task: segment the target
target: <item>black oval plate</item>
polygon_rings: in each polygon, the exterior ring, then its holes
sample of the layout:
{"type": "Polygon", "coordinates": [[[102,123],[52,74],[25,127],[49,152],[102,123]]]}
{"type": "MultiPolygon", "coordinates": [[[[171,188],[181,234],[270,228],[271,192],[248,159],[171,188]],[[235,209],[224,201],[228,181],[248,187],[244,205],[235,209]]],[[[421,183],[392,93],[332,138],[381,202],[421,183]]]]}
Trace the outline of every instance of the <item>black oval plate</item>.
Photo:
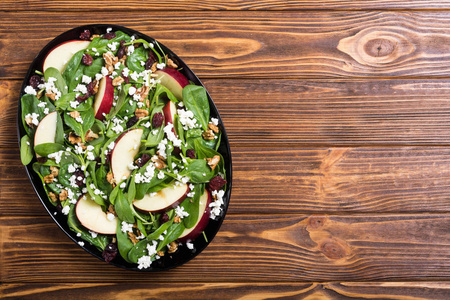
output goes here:
{"type": "MultiPolygon", "coordinates": [[[[222,134],[222,138],[218,151],[224,156],[227,180],[227,188],[224,198],[224,207],[221,216],[216,220],[210,219],[205,231],[208,243],[201,234],[194,242],[194,249],[190,250],[184,245],[178,249],[178,251],[153,262],[150,268],[141,270],[138,269],[136,264],[127,263],[119,254],[110,264],[130,270],[141,271],[160,271],[170,269],[181,265],[192,259],[206,248],[213,239],[220,228],[226,213],[230,199],[232,180],[232,171],[231,154],[227,135],[218,111],[208,92],[207,93],[210,105],[211,117],[219,118],[222,134]]],[[[150,42],[154,42],[154,39],[137,31],[121,26],[106,24],[95,24],[93,25],[86,25],[75,28],[61,34],[55,38],[43,48],[32,62],[24,80],[20,93],[17,124],[18,128],[19,146],[21,137],[26,134],[22,124],[20,98],[23,96],[25,87],[28,85],[29,78],[33,75],[35,70],[42,70],[43,61],[50,50],[62,43],[69,40],[79,39],[80,33],[88,29],[94,34],[102,34],[106,32],[107,28],[112,28],[113,31],[122,31],[130,35],[134,35],[138,38],[144,39],[150,42]]],[[[78,245],[92,255],[103,261],[100,250],[85,241],[85,246],[81,246],[77,243],[82,240],[77,237],[75,233],[70,230],[67,224],[67,216],[61,214],[56,212],[56,208],[50,203],[43,187],[42,182],[38,175],[32,170],[32,164],[37,160],[34,158],[32,162],[25,167],[28,176],[34,189],[42,204],[54,221],[66,235],[78,245]]],[[[175,54],[165,46],[158,42],[164,52],[174,58],[182,69],[181,72],[194,84],[204,86],[191,69],[175,54]]]]}

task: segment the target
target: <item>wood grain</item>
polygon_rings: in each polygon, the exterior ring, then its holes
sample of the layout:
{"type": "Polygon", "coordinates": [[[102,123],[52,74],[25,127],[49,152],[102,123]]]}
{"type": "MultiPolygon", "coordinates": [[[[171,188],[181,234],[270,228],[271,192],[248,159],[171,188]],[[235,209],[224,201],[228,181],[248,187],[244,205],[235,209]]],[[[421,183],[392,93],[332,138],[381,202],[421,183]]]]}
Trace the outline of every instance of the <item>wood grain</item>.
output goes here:
{"type": "MultiPolygon", "coordinates": [[[[272,80],[270,85],[264,80],[205,80],[205,84],[220,112],[232,146],[246,147],[263,146],[281,147],[302,146],[348,146],[371,145],[383,146],[408,145],[450,145],[450,81],[441,79],[421,80],[272,80]]],[[[17,143],[16,126],[17,106],[21,84],[19,81],[2,81],[0,85],[0,147],[15,147],[17,143]]]]}
{"type": "Polygon", "coordinates": [[[152,36],[173,50],[202,78],[273,78],[288,77],[317,78],[368,77],[372,78],[414,76],[450,76],[450,58],[446,44],[450,41],[448,12],[383,12],[375,11],[351,12],[347,11],[327,12],[294,11],[284,12],[246,12],[242,11],[218,12],[172,12],[166,15],[159,12],[147,11],[133,13],[133,17],[129,17],[120,12],[101,13],[87,12],[82,14],[71,12],[66,13],[34,11],[0,12],[0,31],[1,41],[0,78],[22,78],[33,58],[46,43],[59,34],[81,24],[110,22],[130,27],[152,36]]]}
{"type": "Polygon", "coordinates": [[[165,283],[153,283],[150,288],[147,283],[108,283],[52,284],[47,283],[37,284],[0,284],[0,296],[4,299],[18,298],[23,299],[44,299],[48,300],[65,298],[74,299],[133,299],[137,298],[166,299],[182,299],[186,298],[207,299],[265,299],[269,298],[324,299],[370,299],[374,298],[393,299],[437,299],[447,300],[450,292],[450,282],[371,282],[361,283],[357,282],[333,283],[245,283],[218,282],[216,283],[171,283],[170,287],[165,283]]]}
{"type": "Polygon", "coordinates": [[[118,2],[113,2],[105,0],[71,1],[46,1],[36,0],[26,1],[22,0],[18,1],[4,0],[0,4],[0,10],[38,10],[61,11],[113,11],[126,9],[128,11],[167,11],[180,10],[184,11],[201,10],[303,10],[392,10],[406,9],[443,10],[450,8],[450,1],[446,0],[438,1],[411,0],[407,1],[393,0],[367,0],[363,1],[357,0],[344,1],[340,0],[323,0],[313,1],[291,0],[287,1],[255,0],[245,0],[221,1],[217,0],[201,1],[196,0],[190,1],[182,0],[160,1],[145,2],[129,0],[118,2]]]}
{"type": "MultiPolygon", "coordinates": [[[[258,213],[262,214],[281,213],[308,213],[391,212],[450,212],[450,148],[435,147],[371,148],[357,147],[359,148],[304,148],[295,150],[272,148],[233,148],[233,186],[229,214],[258,213]]],[[[0,216],[47,215],[33,190],[19,158],[17,149],[0,148],[0,208],[0,216]]]]}
{"type": "Polygon", "coordinates": [[[71,282],[148,282],[215,282],[226,281],[239,282],[262,281],[274,282],[301,281],[356,281],[391,280],[405,281],[410,280],[450,280],[450,215],[353,215],[349,216],[303,215],[247,215],[231,215],[227,217],[218,235],[205,251],[192,261],[178,268],[149,276],[107,265],[86,253],[64,235],[49,217],[22,218],[18,217],[0,217],[1,278],[2,283],[21,282],[50,282],[54,283],[71,282]]]}

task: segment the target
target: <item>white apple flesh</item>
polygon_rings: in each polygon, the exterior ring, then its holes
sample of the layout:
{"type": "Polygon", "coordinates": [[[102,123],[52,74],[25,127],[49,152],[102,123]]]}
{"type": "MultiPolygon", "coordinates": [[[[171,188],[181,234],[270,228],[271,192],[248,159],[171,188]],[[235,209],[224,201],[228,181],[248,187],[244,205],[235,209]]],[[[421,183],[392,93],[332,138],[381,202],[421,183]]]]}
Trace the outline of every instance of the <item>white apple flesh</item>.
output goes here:
{"type": "Polygon", "coordinates": [[[96,119],[103,121],[105,119],[105,115],[109,113],[113,104],[114,96],[114,87],[112,84],[112,80],[109,76],[105,76],[100,80],[97,94],[95,96],[93,107],[96,119]]]}
{"type": "Polygon", "coordinates": [[[199,236],[203,232],[207,225],[209,221],[210,215],[210,209],[209,205],[212,200],[209,191],[205,190],[205,191],[202,195],[199,200],[199,216],[197,221],[195,225],[189,229],[185,229],[178,239],[181,242],[185,242],[191,240],[193,240],[199,236]]]}
{"type": "Polygon", "coordinates": [[[88,48],[90,41],[76,40],[70,40],[59,45],[54,48],[49,52],[44,60],[43,67],[44,73],[47,68],[52,67],[57,68],[61,73],[65,69],[67,62],[69,62],[73,55],[79,51],[88,48]]]}
{"type": "Polygon", "coordinates": [[[146,211],[154,213],[160,213],[169,210],[178,206],[187,196],[190,190],[187,184],[178,185],[178,186],[174,184],[173,186],[166,187],[152,195],[150,194],[145,194],[141,200],[135,200],[133,204],[137,208],[143,211],[146,211]]]}
{"type": "Polygon", "coordinates": [[[92,231],[102,234],[115,234],[117,226],[117,218],[110,220],[107,218],[107,214],[102,210],[101,206],[96,203],[90,196],[89,194],[85,194],[79,198],[75,208],[75,212],[78,219],[83,226],[92,231]]]}
{"type": "Polygon", "coordinates": [[[128,178],[131,174],[131,170],[127,167],[134,162],[134,157],[138,154],[142,136],[143,134],[143,129],[137,128],[125,132],[120,135],[117,139],[114,147],[111,154],[111,168],[115,182],[118,184],[123,180],[128,178]]]}
{"type": "Polygon", "coordinates": [[[189,85],[189,80],[181,73],[175,69],[171,68],[165,68],[154,72],[158,75],[157,79],[159,79],[162,85],[169,89],[174,95],[178,100],[183,100],[182,93],[183,88],[187,85],[189,85]]]}
{"type": "MultiPolygon", "coordinates": [[[[36,146],[40,144],[49,143],[55,143],[56,132],[57,124],[57,113],[58,112],[54,111],[45,116],[39,123],[35,133],[34,140],[34,146],[36,146]]],[[[38,158],[42,156],[36,154],[37,159],[38,158]]]]}

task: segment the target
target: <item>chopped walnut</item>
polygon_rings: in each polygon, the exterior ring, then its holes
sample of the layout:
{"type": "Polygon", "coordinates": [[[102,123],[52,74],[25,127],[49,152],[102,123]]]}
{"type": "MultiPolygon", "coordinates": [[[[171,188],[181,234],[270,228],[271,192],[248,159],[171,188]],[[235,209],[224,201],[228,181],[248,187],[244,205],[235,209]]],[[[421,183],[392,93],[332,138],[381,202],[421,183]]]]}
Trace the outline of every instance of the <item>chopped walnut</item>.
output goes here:
{"type": "Polygon", "coordinates": [[[106,178],[109,183],[113,186],[116,186],[116,182],[113,176],[112,172],[108,172],[106,178]]]}
{"type": "Polygon", "coordinates": [[[50,166],[50,170],[52,175],[55,177],[57,177],[59,174],[59,169],[55,166],[50,166]]]}
{"type": "Polygon", "coordinates": [[[175,217],[173,222],[176,223],[181,223],[181,218],[178,216],[175,217]]]}
{"type": "Polygon", "coordinates": [[[145,117],[149,115],[149,112],[145,109],[136,109],[135,111],[135,115],[137,118],[141,118],[145,117]]]}
{"type": "Polygon", "coordinates": [[[153,65],[151,67],[151,72],[153,73],[157,71],[157,62],[153,63],[153,65]]]}
{"type": "MultiPolygon", "coordinates": [[[[124,56],[120,59],[119,58],[119,62],[123,65],[125,65],[126,60],[127,56],[126,55],[122,55],[124,56]]],[[[127,51],[127,47],[126,46],[125,53],[127,51]]]]}
{"type": "Polygon", "coordinates": [[[56,94],[54,93],[46,93],[45,95],[50,99],[54,101],[56,96],[56,94]]]}
{"type": "Polygon", "coordinates": [[[121,76],[117,76],[119,77],[114,78],[112,82],[113,86],[117,86],[121,85],[124,81],[124,80],[121,76]]]}
{"type": "Polygon", "coordinates": [[[106,212],[114,214],[116,217],[116,213],[113,205],[111,203],[108,208],[108,211],[106,212]]]}
{"type": "Polygon", "coordinates": [[[44,94],[44,90],[39,90],[41,91],[38,91],[36,97],[38,98],[36,99],[41,99],[42,95],[44,94]]]}
{"type": "Polygon", "coordinates": [[[171,68],[177,69],[178,67],[178,65],[174,63],[174,61],[172,59],[168,58],[167,61],[167,66],[171,68]]]}
{"type": "Polygon", "coordinates": [[[105,64],[108,65],[113,65],[114,60],[114,56],[111,53],[107,52],[103,54],[103,59],[105,60],[105,64]]]}
{"type": "Polygon", "coordinates": [[[220,156],[218,155],[216,155],[212,158],[208,158],[206,159],[208,164],[211,168],[213,171],[217,165],[218,164],[220,160],[220,156]]]}
{"type": "Polygon", "coordinates": [[[164,255],[164,252],[162,251],[157,251],[157,255],[161,257],[165,256],[164,255]]]}
{"type": "Polygon", "coordinates": [[[98,134],[97,134],[90,129],[86,132],[85,139],[87,141],[91,141],[98,138],[99,137],[98,134]]]}
{"type": "Polygon", "coordinates": [[[172,253],[176,252],[178,248],[178,244],[175,242],[171,242],[168,246],[168,253],[172,253]]]}
{"type": "Polygon", "coordinates": [[[215,133],[219,133],[219,129],[218,126],[215,125],[211,123],[208,124],[209,129],[210,129],[215,133]]]}
{"type": "Polygon", "coordinates": [[[30,127],[34,127],[35,126],[32,122],[32,117],[30,116],[26,116],[28,117],[25,117],[26,124],[30,127]]]}
{"type": "Polygon", "coordinates": [[[213,140],[215,136],[212,130],[209,130],[202,133],[202,135],[203,139],[206,140],[213,140]]]}
{"type": "Polygon", "coordinates": [[[81,137],[77,136],[75,133],[71,132],[70,131],[68,139],[70,143],[74,144],[78,144],[82,142],[82,141],[81,137]]]}
{"type": "Polygon", "coordinates": [[[58,199],[56,194],[52,192],[49,192],[48,195],[52,202],[56,202],[58,199]]]}
{"type": "Polygon", "coordinates": [[[75,119],[79,117],[80,117],[80,113],[77,111],[72,111],[69,113],[71,117],[75,119]]]}
{"type": "Polygon", "coordinates": [[[99,81],[95,80],[94,82],[95,84],[93,90],[93,95],[97,94],[99,86],[99,81]]]}
{"type": "Polygon", "coordinates": [[[146,99],[150,90],[150,87],[148,86],[143,86],[139,88],[138,88],[136,92],[137,95],[139,95],[139,101],[142,102],[146,99]]]}
{"type": "Polygon", "coordinates": [[[68,194],[67,190],[63,189],[62,189],[59,195],[59,198],[61,202],[67,200],[68,196],[68,194]]]}
{"type": "Polygon", "coordinates": [[[44,182],[48,184],[53,182],[54,176],[51,174],[48,175],[44,177],[44,182]]]}
{"type": "Polygon", "coordinates": [[[91,35],[90,39],[91,41],[95,38],[100,37],[100,35],[96,34],[92,34],[94,35],[91,35]]]}
{"type": "Polygon", "coordinates": [[[114,70],[114,66],[112,65],[107,65],[106,68],[108,70],[109,74],[107,75],[110,75],[114,70]]]}
{"type": "Polygon", "coordinates": [[[132,232],[128,232],[128,237],[129,235],[130,239],[134,245],[135,244],[138,243],[139,240],[138,240],[136,235],[132,232]]]}
{"type": "Polygon", "coordinates": [[[159,156],[156,155],[152,156],[151,160],[154,164],[156,169],[160,169],[159,170],[166,168],[167,166],[163,160],[159,157],[159,156]]]}

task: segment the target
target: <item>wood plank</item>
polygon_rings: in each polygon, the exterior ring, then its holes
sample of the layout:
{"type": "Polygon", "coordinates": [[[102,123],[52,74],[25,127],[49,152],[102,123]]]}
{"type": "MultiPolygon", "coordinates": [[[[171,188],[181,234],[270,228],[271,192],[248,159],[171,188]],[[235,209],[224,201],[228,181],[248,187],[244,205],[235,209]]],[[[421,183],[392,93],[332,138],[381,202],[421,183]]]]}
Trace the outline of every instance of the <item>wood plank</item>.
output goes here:
{"type": "MultiPolygon", "coordinates": [[[[268,148],[233,148],[233,186],[229,214],[259,213],[263,214],[278,213],[305,213],[391,212],[450,212],[450,147],[435,147],[371,148],[360,147],[356,148],[312,148],[290,149],[268,148]]],[[[17,149],[0,148],[0,208],[0,216],[47,215],[33,190],[19,158],[17,149]]]]}
{"type": "Polygon", "coordinates": [[[367,0],[363,1],[357,0],[344,1],[340,0],[329,0],[307,1],[299,0],[281,1],[259,0],[243,0],[228,1],[210,0],[205,2],[196,0],[190,1],[182,0],[160,1],[145,2],[129,0],[118,2],[112,2],[107,0],[67,1],[62,0],[52,1],[33,0],[29,1],[21,0],[17,1],[7,0],[3,0],[0,4],[0,10],[9,10],[20,11],[29,10],[52,11],[112,11],[123,10],[125,6],[128,11],[138,12],[147,11],[202,10],[287,10],[371,10],[375,9],[380,10],[420,9],[426,10],[437,9],[442,10],[450,8],[450,1],[446,0],[436,1],[412,0],[407,1],[395,0],[367,0]]]}
{"type": "Polygon", "coordinates": [[[277,282],[303,281],[308,282],[394,280],[405,281],[429,279],[437,281],[450,280],[450,215],[353,215],[349,216],[265,215],[228,215],[218,235],[205,251],[184,266],[165,272],[145,276],[141,273],[128,271],[108,265],[89,255],[66,237],[48,217],[0,217],[1,283],[28,282],[62,283],[67,282],[170,282],[174,281],[191,282],[254,282],[258,281],[277,282]]]}
{"type": "MultiPolygon", "coordinates": [[[[204,82],[220,112],[232,146],[246,147],[263,146],[287,147],[296,146],[348,146],[371,145],[385,146],[402,145],[450,145],[450,81],[442,79],[424,80],[271,80],[268,84],[267,80],[223,80],[211,79],[204,82]]],[[[20,81],[6,81],[0,82],[0,147],[13,147],[17,146],[16,115],[20,81]]]]}
{"type": "Polygon", "coordinates": [[[0,34],[2,38],[2,54],[0,60],[0,78],[22,78],[31,61],[42,47],[56,35],[81,24],[113,22],[141,31],[159,40],[178,54],[201,77],[227,78],[231,77],[250,78],[294,77],[313,78],[361,77],[438,76],[448,76],[450,69],[450,57],[446,46],[450,40],[449,28],[450,24],[449,12],[400,12],[358,11],[312,12],[308,11],[266,12],[231,11],[227,12],[172,12],[168,14],[151,11],[134,12],[132,19],[121,12],[86,12],[82,14],[75,12],[15,11],[0,13],[0,34]]]}
{"type": "Polygon", "coordinates": [[[107,298],[118,299],[147,298],[162,299],[182,299],[186,298],[207,299],[256,299],[279,298],[324,299],[347,299],[351,298],[368,299],[374,298],[397,299],[437,299],[447,300],[450,292],[450,283],[446,282],[373,282],[317,283],[238,283],[223,282],[207,283],[179,283],[171,282],[169,287],[166,283],[153,283],[150,288],[147,283],[132,283],[103,283],[51,284],[47,283],[37,284],[0,284],[0,296],[4,299],[18,298],[23,299],[56,299],[67,298],[71,299],[78,298],[82,295],[83,299],[103,299],[107,298]]]}

